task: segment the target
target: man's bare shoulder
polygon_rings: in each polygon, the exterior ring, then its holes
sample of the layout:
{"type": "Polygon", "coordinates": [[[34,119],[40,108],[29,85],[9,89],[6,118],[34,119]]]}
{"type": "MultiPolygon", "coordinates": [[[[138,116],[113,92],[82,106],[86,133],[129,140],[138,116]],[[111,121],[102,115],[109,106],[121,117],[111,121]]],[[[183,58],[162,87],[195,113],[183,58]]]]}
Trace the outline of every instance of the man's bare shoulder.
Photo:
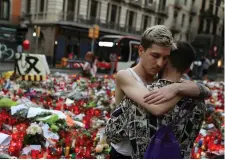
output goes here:
{"type": "Polygon", "coordinates": [[[123,69],[124,70],[119,70],[116,75],[116,76],[120,77],[124,75],[122,74],[129,74],[127,70],[123,69]]]}
{"type": "Polygon", "coordinates": [[[127,70],[119,70],[116,75],[116,80],[120,82],[126,82],[126,80],[130,79],[126,77],[131,77],[131,76],[128,72],[127,70]]]}
{"type": "Polygon", "coordinates": [[[130,71],[126,70],[121,70],[117,72],[116,76],[116,80],[117,86],[118,86],[123,90],[122,88],[127,87],[135,86],[140,85],[133,75],[128,72],[130,71]]]}

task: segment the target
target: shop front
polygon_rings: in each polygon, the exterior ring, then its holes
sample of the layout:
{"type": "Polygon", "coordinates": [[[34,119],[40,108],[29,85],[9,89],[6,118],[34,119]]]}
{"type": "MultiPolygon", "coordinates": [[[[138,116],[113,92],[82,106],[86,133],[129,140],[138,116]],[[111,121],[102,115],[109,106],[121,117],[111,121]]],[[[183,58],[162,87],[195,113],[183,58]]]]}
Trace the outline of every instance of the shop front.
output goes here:
{"type": "Polygon", "coordinates": [[[22,43],[25,38],[25,34],[27,30],[25,29],[20,28],[16,26],[7,25],[3,25],[1,26],[0,27],[0,61],[13,61],[15,53],[18,52],[22,52],[22,43]]]}

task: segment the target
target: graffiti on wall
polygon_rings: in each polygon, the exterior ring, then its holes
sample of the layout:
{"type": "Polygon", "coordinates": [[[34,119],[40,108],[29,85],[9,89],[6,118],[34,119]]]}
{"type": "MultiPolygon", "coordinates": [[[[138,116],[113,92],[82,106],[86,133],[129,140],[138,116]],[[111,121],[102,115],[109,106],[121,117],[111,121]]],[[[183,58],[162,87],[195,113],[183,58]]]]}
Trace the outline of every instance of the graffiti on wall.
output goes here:
{"type": "Polygon", "coordinates": [[[0,61],[1,59],[6,60],[12,60],[14,56],[15,52],[12,48],[7,47],[4,43],[0,43],[0,61]]]}

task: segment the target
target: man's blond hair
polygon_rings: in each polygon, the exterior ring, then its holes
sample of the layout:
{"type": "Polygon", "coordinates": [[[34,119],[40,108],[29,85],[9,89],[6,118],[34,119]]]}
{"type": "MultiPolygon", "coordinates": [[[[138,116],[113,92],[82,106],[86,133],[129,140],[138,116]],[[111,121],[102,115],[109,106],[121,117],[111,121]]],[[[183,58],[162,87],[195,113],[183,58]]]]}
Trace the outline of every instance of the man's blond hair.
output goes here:
{"type": "Polygon", "coordinates": [[[154,44],[155,44],[166,47],[173,47],[173,39],[172,34],[168,28],[166,26],[162,25],[157,25],[150,27],[146,29],[142,35],[141,39],[141,43],[142,47],[146,50],[146,49],[151,47],[153,43],[154,44]]]}

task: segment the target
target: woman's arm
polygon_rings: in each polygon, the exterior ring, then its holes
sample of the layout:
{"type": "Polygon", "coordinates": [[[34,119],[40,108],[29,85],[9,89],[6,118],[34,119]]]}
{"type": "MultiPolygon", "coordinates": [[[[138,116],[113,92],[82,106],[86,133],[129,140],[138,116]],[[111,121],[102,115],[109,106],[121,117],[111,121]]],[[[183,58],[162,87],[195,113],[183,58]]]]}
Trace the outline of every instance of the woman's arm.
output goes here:
{"type": "Polygon", "coordinates": [[[159,104],[167,101],[177,96],[178,95],[182,96],[186,96],[190,97],[199,98],[203,99],[208,97],[211,96],[211,93],[209,89],[204,85],[200,83],[195,83],[191,81],[187,82],[188,81],[185,81],[181,83],[174,83],[161,88],[157,90],[154,90],[144,96],[144,99],[146,103],[151,104],[159,104]]]}
{"type": "Polygon", "coordinates": [[[121,97],[122,96],[118,94],[121,93],[118,91],[122,90],[125,94],[128,97],[154,115],[158,116],[163,114],[174,107],[177,102],[179,102],[182,97],[178,95],[165,102],[158,104],[151,104],[145,103],[144,98],[143,100],[144,95],[148,94],[149,92],[149,91],[146,87],[135,80],[127,71],[123,70],[122,70],[118,72],[116,76],[116,100],[117,104],[120,103],[121,97]]]}

